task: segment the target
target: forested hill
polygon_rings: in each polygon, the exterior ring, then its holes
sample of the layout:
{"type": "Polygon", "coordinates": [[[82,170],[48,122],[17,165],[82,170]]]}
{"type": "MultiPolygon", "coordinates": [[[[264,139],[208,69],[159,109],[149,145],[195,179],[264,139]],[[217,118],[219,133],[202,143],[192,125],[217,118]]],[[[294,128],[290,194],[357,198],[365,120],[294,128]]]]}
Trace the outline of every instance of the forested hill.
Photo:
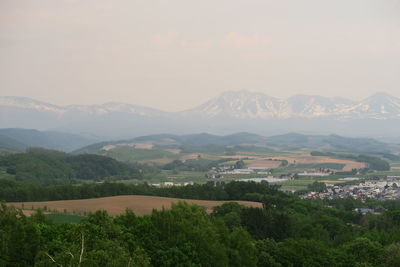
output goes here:
{"type": "Polygon", "coordinates": [[[103,156],[86,154],[78,155],[72,155],[62,152],[52,150],[48,150],[40,148],[29,148],[26,153],[20,153],[8,155],[0,157],[0,168],[10,176],[15,178],[15,180],[20,181],[43,185],[58,184],[67,184],[74,183],[75,179],[84,180],[102,180],[108,177],[131,178],[141,178],[143,174],[141,170],[138,166],[128,165],[120,162],[114,159],[103,156]]]}

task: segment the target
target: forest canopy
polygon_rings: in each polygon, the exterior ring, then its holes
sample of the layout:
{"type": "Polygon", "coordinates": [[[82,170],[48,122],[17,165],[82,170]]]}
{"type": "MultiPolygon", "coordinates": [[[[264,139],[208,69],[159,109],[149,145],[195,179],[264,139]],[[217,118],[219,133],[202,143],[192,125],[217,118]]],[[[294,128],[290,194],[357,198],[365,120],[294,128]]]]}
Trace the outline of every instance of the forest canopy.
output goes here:
{"type": "Polygon", "coordinates": [[[68,184],[72,183],[74,179],[85,180],[101,180],[108,177],[118,176],[119,177],[142,178],[142,171],[138,166],[128,165],[111,158],[103,156],[87,154],[77,155],[73,155],[62,152],[52,150],[48,150],[40,148],[31,148],[25,153],[20,153],[7,155],[0,158],[0,167],[4,168],[8,174],[15,175],[16,180],[37,184],[45,185],[56,184],[68,184]]]}

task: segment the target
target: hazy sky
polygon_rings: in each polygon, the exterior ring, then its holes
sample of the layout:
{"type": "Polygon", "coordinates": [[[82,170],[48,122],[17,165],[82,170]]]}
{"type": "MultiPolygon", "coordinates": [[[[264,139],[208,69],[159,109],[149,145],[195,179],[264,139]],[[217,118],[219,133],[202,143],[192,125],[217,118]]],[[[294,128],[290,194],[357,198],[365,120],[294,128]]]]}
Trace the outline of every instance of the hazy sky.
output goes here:
{"type": "Polygon", "coordinates": [[[296,94],[317,94],[327,96],[342,96],[354,99],[360,99],[377,91],[384,91],[400,97],[400,0],[246,0],[158,0],[0,0],[0,95],[26,96],[57,104],[93,104],[111,101],[118,101],[154,107],[174,111],[196,106],[223,91],[244,89],[262,92],[272,96],[285,97],[296,94]]]}

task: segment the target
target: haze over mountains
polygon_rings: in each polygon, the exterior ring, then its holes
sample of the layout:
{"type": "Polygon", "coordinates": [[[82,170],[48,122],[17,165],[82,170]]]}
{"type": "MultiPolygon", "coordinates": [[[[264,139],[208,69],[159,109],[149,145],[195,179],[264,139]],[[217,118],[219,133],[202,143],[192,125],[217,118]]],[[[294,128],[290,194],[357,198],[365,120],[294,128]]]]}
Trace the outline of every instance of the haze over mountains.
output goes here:
{"type": "Polygon", "coordinates": [[[101,140],[68,133],[45,131],[40,131],[31,129],[11,128],[0,129],[0,154],[3,152],[23,152],[30,147],[39,147],[67,152],[82,153],[100,153],[112,151],[115,148],[121,148],[129,150],[140,149],[150,150],[155,149],[167,150],[172,149],[180,149],[198,151],[202,149],[209,150],[227,151],[236,150],[238,151],[245,150],[264,152],[271,152],[281,150],[290,150],[307,149],[358,152],[391,153],[399,153],[400,145],[393,144],[383,142],[370,138],[353,138],[335,135],[307,135],[295,133],[289,133],[281,135],[269,136],[264,136],[252,133],[243,132],[226,135],[216,135],[205,133],[200,133],[185,135],[163,134],[157,134],[142,136],[120,140],[101,140]]]}
{"type": "Polygon", "coordinates": [[[0,155],[2,150],[17,151],[24,151],[30,147],[40,147],[68,152],[99,141],[98,139],[90,138],[78,135],[67,133],[47,131],[40,131],[32,129],[8,128],[4,129],[0,129],[0,155]]]}
{"type": "Polygon", "coordinates": [[[168,112],[132,104],[111,102],[99,105],[81,105],[59,106],[23,97],[0,97],[0,122],[1,128],[31,128],[43,130],[54,130],[75,133],[100,136],[106,138],[129,138],[142,135],[160,133],[187,134],[201,132],[208,132],[216,134],[227,134],[235,132],[246,131],[265,135],[280,134],[288,132],[301,132],[317,134],[326,134],[331,133],[356,136],[385,136],[389,137],[399,135],[400,131],[400,99],[385,93],[377,93],[358,102],[343,98],[301,95],[297,95],[286,99],[271,97],[261,93],[245,91],[228,91],[195,108],[179,112],[168,112]]]}

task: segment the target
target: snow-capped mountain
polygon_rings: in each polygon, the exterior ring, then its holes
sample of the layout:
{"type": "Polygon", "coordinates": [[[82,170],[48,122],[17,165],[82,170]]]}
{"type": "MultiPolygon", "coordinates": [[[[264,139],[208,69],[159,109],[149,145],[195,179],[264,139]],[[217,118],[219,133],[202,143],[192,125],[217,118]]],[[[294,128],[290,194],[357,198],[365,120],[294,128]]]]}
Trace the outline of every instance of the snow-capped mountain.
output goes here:
{"type": "Polygon", "coordinates": [[[347,112],[348,107],[355,105],[353,101],[347,99],[336,97],[332,98],[317,96],[299,95],[291,97],[287,100],[287,104],[290,108],[291,117],[299,117],[310,118],[326,116],[340,116],[347,112]]]}
{"type": "Polygon", "coordinates": [[[229,91],[223,93],[217,97],[193,109],[182,112],[186,117],[196,115],[209,118],[221,116],[233,117],[242,119],[253,118],[263,118],[263,119],[279,117],[286,117],[285,115],[287,108],[287,103],[282,100],[264,95],[265,94],[246,91],[229,91]]]}
{"type": "Polygon", "coordinates": [[[246,91],[228,91],[195,108],[179,112],[168,112],[146,107],[131,104],[111,102],[99,105],[81,105],[59,106],[23,97],[0,97],[0,128],[8,128],[19,127],[46,130],[51,129],[79,133],[83,132],[118,138],[158,133],[192,133],[204,131],[220,134],[243,131],[250,131],[265,134],[269,131],[273,134],[282,133],[290,131],[302,131],[310,133],[328,133],[347,134],[360,132],[365,133],[400,135],[400,99],[384,93],[378,93],[358,102],[336,97],[330,97],[298,95],[285,99],[272,97],[261,93],[246,91]]]}
{"type": "Polygon", "coordinates": [[[270,97],[260,93],[245,91],[241,91],[235,92],[231,91],[223,93],[219,96],[193,109],[183,112],[187,116],[192,116],[196,115],[207,118],[220,117],[231,117],[241,119],[268,119],[275,118],[279,119],[296,118],[318,118],[329,117],[339,119],[357,119],[362,118],[381,119],[396,118],[400,117],[400,99],[384,93],[379,93],[367,98],[360,102],[356,102],[346,99],[338,97],[329,97],[302,95],[298,95],[285,99],[281,99],[270,97]]]}
{"type": "Polygon", "coordinates": [[[400,99],[392,96],[388,94],[380,92],[382,93],[377,93],[352,106],[349,112],[353,118],[357,116],[364,118],[378,119],[382,120],[393,118],[400,118],[400,99]]]}
{"type": "Polygon", "coordinates": [[[40,111],[51,112],[59,114],[61,114],[65,112],[65,108],[40,101],[25,97],[24,97],[2,96],[4,97],[0,97],[0,107],[9,107],[25,109],[30,109],[40,111]]]}
{"type": "Polygon", "coordinates": [[[100,105],[92,105],[88,106],[82,105],[73,105],[67,107],[68,111],[81,112],[88,113],[86,114],[102,115],[115,112],[120,113],[134,114],[137,115],[150,117],[159,116],[164,116],[166,112],[151,108],[131,104],[123,103],[112,102],[108,102],[100,105]]]}
{"type": "Polygon", "coordinates": [[[54,105],[40,101],[25,97],[3,96],[5,97],[0,97],[0,107],[7,107],[14,108],[29,109],[37,111],[42,111],[55,113],[61,116],[65,115],[69,112],[77,112],[95,115],[102,115],[115,112],[124,113],[135,114],[143,116],[163,116],[166,112],[147,107],[124,103],[110,102],[99,105],[81,105],[59,106],[54,105]]]}

